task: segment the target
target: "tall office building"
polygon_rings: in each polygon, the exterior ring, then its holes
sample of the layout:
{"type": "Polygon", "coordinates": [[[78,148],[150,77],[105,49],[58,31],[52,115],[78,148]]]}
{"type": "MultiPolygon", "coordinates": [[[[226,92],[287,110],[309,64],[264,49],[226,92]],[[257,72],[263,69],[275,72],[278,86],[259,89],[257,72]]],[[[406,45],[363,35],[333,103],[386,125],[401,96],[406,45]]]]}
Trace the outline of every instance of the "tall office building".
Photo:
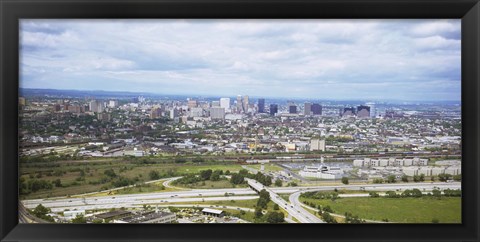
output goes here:
{"type": "Polygon", "coordinates": [[[265,112],[264,108],[265,110],[265,99],[261,98],[259,99],[258,100],[258,113],[263,113],[265,112]]]}
{"type": "Polygon", "coordinates": [[[95,100],[93,100],[89,102],[89,111],[94,112],[99,112],[98,108],[99,104],[99,102],[95,100]]]}
{"type": "Polygon", "coordinates": [[[357,107],[357,117],[364,118],[370,117],[370,107],[368,106],[361,105],[357,107]]]}
{"type": "Polygon", "coordinates": [[[213,119],[224,119],[225,117],[225,109],[220,107],[214,107],[210,108],[210,117],[213,119]]]}
{"type": "Polygon", "coordinates": [[[229,111],[230,109],[230,98],[220,98],[220,107],[225,109],[225,111],[229,111]]]}
{"type": "Polygon", "coordinates": [[[109,106],[111,108],[119,107],[118,106],[118,100],[110,100],[109,103],[108,107],[109,106]]]}
{"type": "Polygon", "coordinates": [[[278,105],[276,104],[270,104],[270,114],[271,116],[275,116],[276,113],[278,113],[278,105]]]}
{"type": "Polygon", "coordinates": [[[91,112],[102,113],[105,109],[105,103],[103,101],[91,100],[89,104],[89,109],[91,112]]]}
{"type": "Polygon", "coordinates": [[[161,117],[162,111],[163,110],[159,107],[155,107],[151,109],[150,116],[151,119],[156,119],[160,117],[161,117]]]}
{"type": "Polygon", "coordinates": [[[178,117],[179,116],[179,112],[176,108],[172,108],[174,109],[170,110],[170,119],[174,119],[178,117]]]}
{"type": "Polygon", "coordinates": [[[311,109],[311,113],[312,111],[313,115],[322,115],[322,105],[318,104],[319,103],[316,103],[312,104],[311,109]]]}
{"type": "Polygon", "coordinates": [[[342,117],[343,116],[354,116],[355,114],[355,108],[353,107],[347,107],[343,109],[342,117]]]}
{"type": "Polygon", "coordinates": [[[365,105],[370,107],[370,117],[375,118],[376,116],[376,112],[375,103],[371,102],[367,102],[369,103],[365,103],[367,104],[365,105]]]}
{"type": "Polygon", "coordinates": [[[287,104],[287,108],[289,113],[292,114],[296,114],[297,112],[297,107],[293,101],[288,101],[287,104]]]}
{"type": "Polygon", "coordinates": [[[312,113],[312,103],[306,102],[304,105],[304,115],[311,115],[312,113]]]}
{"type": "Polygon", "coordinates": [[[97,112],[100,113],[104,112],[105,110],[105,104],[107,104],[103,101],[97,101],[97,112]]]}
{"type": "Polygon", "coordinates": [[[242,113],[243,111],[243,107],[242,96],[240,95],[238,95],[236,101],[236,108],[237,113],[242,113]]]}
{"type": "Polygon", "coordinates": [[[243,96],[243,112],[246,113],[248,112],[249,104],[249,99],[248,95],[244,95],[246,96],[243,96]]]}
{"type": "Polygon", "coordinates": [[[197,101],[195,100],[189,100],[187,103],[187,105],[189,109],[197,107],[197,101]]]}

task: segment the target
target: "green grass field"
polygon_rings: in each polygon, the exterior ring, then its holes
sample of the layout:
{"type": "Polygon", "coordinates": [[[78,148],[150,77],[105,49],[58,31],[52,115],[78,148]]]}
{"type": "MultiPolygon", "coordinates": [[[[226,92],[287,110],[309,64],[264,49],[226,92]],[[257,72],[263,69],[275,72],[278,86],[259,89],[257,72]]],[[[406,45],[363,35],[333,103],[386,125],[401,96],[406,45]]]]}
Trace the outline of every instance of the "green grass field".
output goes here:
{"type": "MultiPolygon", "coordinates": [[[[111,182],[96,184],[91,184],[99,181],[104,175],[105,170],[112,169],[119,176],[134,180],[135,179],[139,183],[145,182],[151,180],[148,173],[153,170],[163,173],[172,172],[173,176],[190,173],[197,173],[201,170],[209,169],[236,172],[242,169],[241,165],[233,164],[227,164],[223,162],[219,162],[220,164],[211,163],[191,164],[160,163],[152,164],[137,164],[131,161],[119,160],[113,157],[110,161],[102,160],[95,160],[84,162],[61,161],[50,163],[20,164],[20,173],[22,178],[27,182],[30,180],[43,180],[51,182],[57,179],[61,179],[62,187],[54,187],[48,190],[44,189],[24,195],[21,195],[21,199],[30,199],[43,198],[72,195],[102,191],[105,186],[109,186],[111,182]],[[77,180],[81,177],[80,170],[84,172],[83,180],[77,180]]],[[[134,193],[135,189],[125,190],[124,193],[134,193]]],[[[145,190],[159,191],[154,186],[145,190]]],[[[138,189],[141,193],[145,189],[138,189]]]]}
{"type": "MultiPolygon", "coordinates": [[[[278,166],[273,164],[267,163],[268,164],[264,164],[264,172],[267,172],[272,171],[270,172],[280,171],[284,170],[284,169],[278,166]]],[[[261,165],[259,164],[255,164],[257,165],[247,165],[247,167],[252,167],[250,168],[256,169],[260,171],[261,165]]]]}
{"type": "Polygon", "coordinates": [[[316,203],[316,205],[329,206],[333,209],[334,213],[342,215],[346,212],[356,215],[363,219],[374,220],[380,221],[387,218],[389,222],[406,223],[431,223],[433,219],[437,219],[441,223],[461,223],[461,198],[455,197],[444,197],[437,199],[432,197],[412,198],[400,198],[396,199],[379,197],[381,198],[340,198],[334,201],[328,199],[318,200],[320,199],[301,198],[302,202],[316,203]]]}

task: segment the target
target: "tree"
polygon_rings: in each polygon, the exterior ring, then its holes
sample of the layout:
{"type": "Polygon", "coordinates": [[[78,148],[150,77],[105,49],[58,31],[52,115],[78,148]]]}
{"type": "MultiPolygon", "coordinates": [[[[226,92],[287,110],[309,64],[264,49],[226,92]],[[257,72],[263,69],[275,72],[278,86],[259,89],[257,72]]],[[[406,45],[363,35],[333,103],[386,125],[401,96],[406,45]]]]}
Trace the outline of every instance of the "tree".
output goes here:
{"type": "Polygon", "coordinates": [[[255,209],[254,216],[255,214],[255,218],[261,218],[263,216],[262,209],[263,208],[258,207],[255,209]]]}
{"type": "Polygon", "coordinates": [[[233,184],[240,184],[244,183],[244,176],[241,175],[236,173],[233,173],[231,176],[230,182],[233,184]]]}
{"type": "Polygon", "coordinates": [[[419,182],[420,180],[420,176],[416,175],[414,175],[413,178],[414,182],[419,182]]]}
{"type": "Polygon", "coordinates": [[[279,205],[278,204],[274,204],[273,209],[275,210],[279,210],[279,205]]]}
{"type": "Polygon", "coordinates": [[[204,170],[200,171],[200,178],[203,180],[209,180],[213,172],[211,169],[207,169],[209,170],[204,170]]]}
{"type": "Polygon", "coordinates": [[[343,184],[348,185],[349,184],[349,180],[348,177],[342,177],[341,181],[342,181],[343,184]]]}
{"type": "Polygon", "coordinates": [[[391,191],[387,191],[386,194],[388,198],[398,198],[399,196],[395,193],[397,192],[391,191]]]}
{"type": "Polygon", "coordinates": [[[375,197],[379,197],[379,194],[376,192],[373,191],[369,192],[370,197],[375,198],[375,197]]]}
{"type": "Polygon", "coordinates": [[[280,179],[276,179],[275,182],[275,186],[280,187],[283,185],[282,181],[280,179]]]}
{"type": "Polygon", "coordinates": [[[209,179],[212,181],[216,181],[220,180],[220,175],[223,173],[222,170],[215,170],[211,175],[209,179]]]}
{"type": "Polygon", "coordinates": [[[117,176],[113,169],[107,169],[109,170],[105,170],[104,173],[106,175],[112,178],[115,178],[117,176]]]}
{"type": "Polygon", "coordinates": [[[37,217],[47,221],[54,222],[54,218],[48,215],[47,214],[51,212],[51,209],[47,208],[41,204],[38,204],[32,212],[33,215],[37,217]]]}
{"type": "Polygon", "coordinates": [[[433,196],[439,198],[437,197],[441,197],[441,190],[437,188],[436,188],[432,190],[432,194],[433,196]]]}
{"type": "Polygon", "coordinates": [[[82,215],[78,215],[74,218],[73,218],[71,222],[75,224],[79,224],[86,223],[86,218],[82,215]]]}
{"type": "Polygon", "coordinates": [[[408,176],[407,175],[403,175],[401,178],[402,182],[408,182],[408,176]]]}
{"type": "Polygon", "coordinates": [[[267,206],[270,200],[270,196],[269,192],[268,192],[264,189],[262,189],[259,194],[260,197],[257,202],[257,207],[263,208],[267,208],[267,206]]]}
{"type": "Polygon", "coordinates": [[[396,182],[396,178],[395,175],[390,175],[388,176],[387,177],[387,183],[395,183],[396,182]]]}
{"type": "Polygon", "coordinates": [[[295,182],[290,182],[289,184],[288,182],[288,186],[295,187],[299,185],[295,182]]]}
{"type": "Polygon", "coordinates": [[[321,216],[322,216],[322,220],[323,220],[327,223],[337,223],[335,219],[327,212],[323,212],[321,216]]]}
{"type": "Polygon", "coordinates": [[[460,174],[456,175],[454,175],[453,178],[455,181],[461,181],[462,179],[461,180],[462,175],[460,174]]]}
{"type": "Polygon", "coordinates": [[[420,174],[419,179],[421,182],[425,181],[425,176],[422,172],[422,174],[420,174]]]}
{"type": "Polygon", "coordinates": [[[160,176],[158,172],[159,171],[153,170],[149,172],[150,181],[151,180],[156,180],[160,179],[160,176]]]}
{"type": "Polygon", "coordinates": [[[268,212],[266,215],[266,221],[269,223],[283,223],[284,221],[284,214],[280,212],[268,212]]]}
{"type": "Polygon", "coordinates": [[[451,179],[452,175],[450,174],[439,174],[438,176],[440,181],[444,181],[444,182],[451,179]]]}
{"type": "Polygon", "coordinates": [[[53,183],[56,187],[62,187],[62,184],[60,179],[56,179],[53,183]]]}

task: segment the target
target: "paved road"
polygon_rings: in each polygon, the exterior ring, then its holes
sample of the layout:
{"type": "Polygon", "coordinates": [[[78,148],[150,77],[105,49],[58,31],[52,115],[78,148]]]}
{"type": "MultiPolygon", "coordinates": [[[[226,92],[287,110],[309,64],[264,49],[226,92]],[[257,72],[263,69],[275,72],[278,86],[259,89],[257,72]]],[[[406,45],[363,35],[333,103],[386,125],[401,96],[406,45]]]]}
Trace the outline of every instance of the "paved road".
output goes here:
{"type": "MultiPolygon", "coordinates": [[[[257,194],[251,188],[227,188],[225,189],[202,189],[167,192],[105,196],[78,198],[54,198],[27,200],[21,201],[26,207],[31,209],[40,204],[50,208],[54,211],[62,211],[65,209],[103,209],[127,207],[137,207],[146,204],[162,203],[161,201],[187,202],[200,201],[203,199],[212,201],[217,200],[233,200],[250,199],[257,194]],[[225,197],[225,193],[228,193],[229,197],[225,197]]],[[[356,185],[316,186],[318,187],[291,187],[269,188],[270,192],[276,195],[270,196],[281,204],[284,200],[275,194],[283,193],[291,193],[311,191],[317,191],[339,189],[378,191],[399,190],[417,188],[421,190],[430,190],[436,187],[443,189],[461,189],[461,183],[455,182],[451,183],[408,183],[386,184],[356,185]]],[[[298,214],[300,209],[294,210],[299,207],[295,204],[294,208],[287,209],[298,214]]],[[[285,202],[282,207],[286,207],[285,202]]]]}
{"type": "Polygon", "coordinates": [[[313,215],[304,209],[300,206],[292,205],[290,204],[282,198],[271,189],[267,187],[252,179],[246,179],[248,183],[251,187],[257,191],[260,191],[264,189],[270,194],[270,199],[288,212],[292,216],[296,218],[299,222],[304,223],[324,223],[324,221],[313,215]]]}
{"type": "Polygon", "coordinates": [[[170,185],[170,183],[183,177],[172,177],[174,178],[170,178],[163,182],[163,186],[167,188],[182,190],[187,190],[189,189],[177,187],[170,185]]]}

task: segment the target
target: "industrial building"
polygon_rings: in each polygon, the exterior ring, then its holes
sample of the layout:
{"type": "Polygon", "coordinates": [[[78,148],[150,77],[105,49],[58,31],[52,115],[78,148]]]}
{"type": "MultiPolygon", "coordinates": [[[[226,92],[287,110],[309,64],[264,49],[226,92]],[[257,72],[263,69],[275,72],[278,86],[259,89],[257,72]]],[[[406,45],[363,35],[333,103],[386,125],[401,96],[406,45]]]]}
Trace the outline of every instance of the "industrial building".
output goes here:
{"type": "Polygon", "coordinates": [[[337,179],[341,178],[343,173],[344,173],[342,169],[338,167],[331,167],[323,165],[319,166],[305,166],[303,170],[299,172],[299,176],[300,175],[304,177],[309,177],[323,179],[337,179]]]}
{"type": "Polygon", "coordinates": [[[389,157],[391,158],[385,158],[373,159],[371,158],[357,159],[353,161],[353,166],[358,167],[374,167],[383,166],[381,167],[390,166],[426,166],[428,163],[428,159],[421,159],[417,157],[413,158],[401,158],[401,159],[393,157],[389,157]]]}
{"type": "Polygon", "coordinates": [[[310,151],[325,151],[325,140],[317,139],[311,139],[310,144],[310,151]]]}
{"type": "Polygon", "coordinates": [[[176,221],[176,217],[175,213],[164,212],[160,211],[148,211],[146,212],[145,212],[120,219],[119,220],[118,222],[131,223],[171,223],[175,221],[176,221]]]}
{"type": "Polygon", "coordinates": [[[209,208],[205,208],[202,210],[202,214],[216,217],[221,217],[225,216],[225,212],[221,210],[218,210],[209,208]]]}

